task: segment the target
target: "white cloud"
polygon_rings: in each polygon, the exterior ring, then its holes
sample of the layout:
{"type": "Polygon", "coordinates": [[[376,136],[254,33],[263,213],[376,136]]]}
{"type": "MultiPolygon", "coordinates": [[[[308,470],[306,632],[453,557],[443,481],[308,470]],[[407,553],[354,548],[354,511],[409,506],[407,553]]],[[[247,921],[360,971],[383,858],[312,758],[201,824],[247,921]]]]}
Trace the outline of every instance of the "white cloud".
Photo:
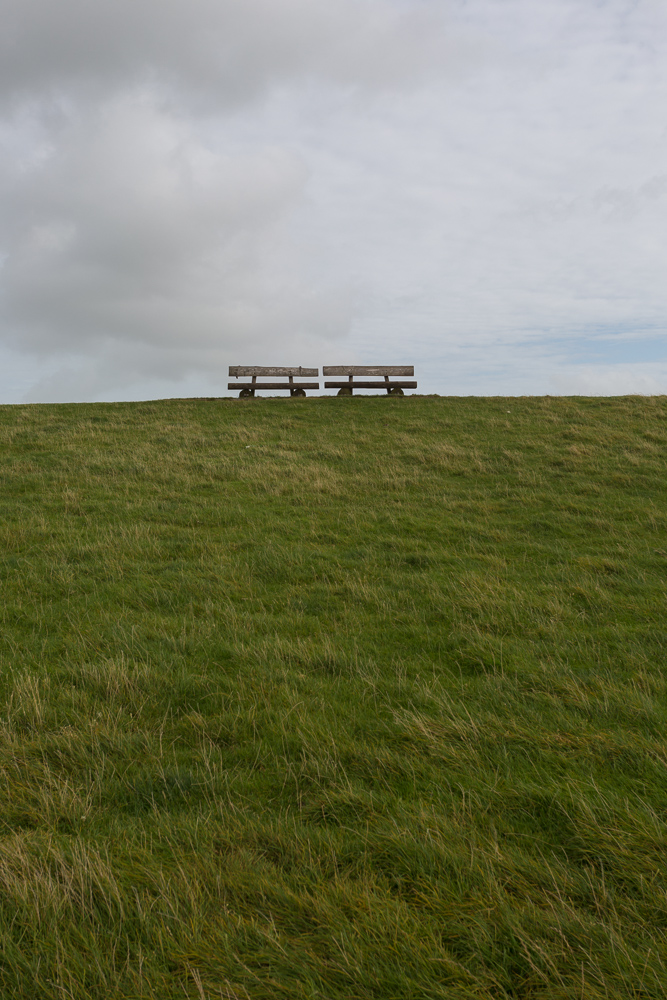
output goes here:
{"type": "Polygon", "coordinates": [[[657,366],[631,365],[612,366],[584,366],[562,370],[552,378],[552,392],[564,395],[662,395],[667,394],[667,363],[657,366]]]}

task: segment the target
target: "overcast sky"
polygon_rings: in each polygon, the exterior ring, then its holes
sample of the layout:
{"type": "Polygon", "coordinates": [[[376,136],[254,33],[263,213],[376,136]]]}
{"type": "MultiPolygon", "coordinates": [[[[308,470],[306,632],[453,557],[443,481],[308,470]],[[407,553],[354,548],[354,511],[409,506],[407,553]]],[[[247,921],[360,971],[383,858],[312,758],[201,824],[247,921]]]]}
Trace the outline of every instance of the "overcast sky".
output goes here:
{"type": "Polygon", "coordinates": [[[0,0],[0,402],[124,399],[226,394],[228,364],[415,364],[420,392],[502,394],[667,392],[667,5],[663,0],[55,0],[0,0]]]}

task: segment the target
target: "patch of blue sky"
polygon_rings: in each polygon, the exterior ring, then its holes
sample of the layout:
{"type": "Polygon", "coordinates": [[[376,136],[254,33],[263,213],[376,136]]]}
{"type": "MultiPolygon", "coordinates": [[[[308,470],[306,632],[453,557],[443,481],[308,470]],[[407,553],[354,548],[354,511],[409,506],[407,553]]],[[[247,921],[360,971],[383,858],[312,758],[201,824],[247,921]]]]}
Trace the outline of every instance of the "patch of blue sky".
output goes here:
{"type": "Polygon", "coordinates": [[[543,356],[556,356],[561,364],[610,365],[643,364],[667,361],[667,332],[662,331],[649,334],[620,333],[615,335],[585,335],[576,338],[568,337],[549,338],[538,343],[526,343],[525,348],[528,353],[536,352],[543,356]]]}

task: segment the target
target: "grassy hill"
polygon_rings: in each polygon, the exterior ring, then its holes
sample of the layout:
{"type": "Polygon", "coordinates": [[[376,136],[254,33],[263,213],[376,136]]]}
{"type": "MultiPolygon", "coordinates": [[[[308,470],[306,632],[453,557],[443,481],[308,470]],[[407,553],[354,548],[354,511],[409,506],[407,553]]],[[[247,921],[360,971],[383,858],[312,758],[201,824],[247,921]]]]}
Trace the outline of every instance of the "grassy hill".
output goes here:
{"type": "Polygon", "coordinates": [[[176,998],[376,1000],[603,1000],[667,997],[667,398],[206,400],[0,408],[0,656],[0,997],[5,998],[176,998]]]}

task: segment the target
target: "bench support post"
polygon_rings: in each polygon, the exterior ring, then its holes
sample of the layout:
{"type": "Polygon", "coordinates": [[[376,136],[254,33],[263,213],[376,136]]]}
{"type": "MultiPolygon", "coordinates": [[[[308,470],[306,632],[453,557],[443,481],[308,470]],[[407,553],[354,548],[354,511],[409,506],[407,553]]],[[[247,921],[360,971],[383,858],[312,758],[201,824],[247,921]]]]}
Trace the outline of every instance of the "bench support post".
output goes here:
{"type": "Polygon", "coordinates": [[[353,396],[353,375],[349,375],[348,378],[349,386],[345,386],[338,391],[337,396],[353,396]]]}
{"type": "Polygon", "coordinates": [[[305,397],[306,393],[303,387],[298,384],[294,384],[293,376],[288,376],[290,396],[293,397],[305,397]]]}
{"type": "Polygon", "coordinates": [[[239,398],[255,398],[255,390],[256,376],[252,376],[252,386],[242,388],[239,393],[239,398]]]}

